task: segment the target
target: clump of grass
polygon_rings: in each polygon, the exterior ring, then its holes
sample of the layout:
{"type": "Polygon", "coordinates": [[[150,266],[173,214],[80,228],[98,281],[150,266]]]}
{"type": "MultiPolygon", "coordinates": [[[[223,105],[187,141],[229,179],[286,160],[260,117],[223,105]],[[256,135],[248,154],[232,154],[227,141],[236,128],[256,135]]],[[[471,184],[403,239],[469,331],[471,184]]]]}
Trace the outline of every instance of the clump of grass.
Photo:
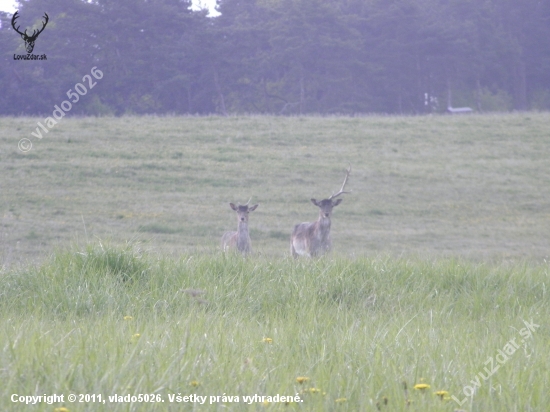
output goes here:
{"type": "Polygon", "coordinates": [[[99,243],[89,245],[83,250],[74,249],[55,252],[44,264],[7,272],[2,279],[3,283],[0,294],[5,308],[19,312],[56,314],[64,317],[74,315],[78,316],[93,313],[105,313],[128,299],[119,299],[129,292],[128,285],[136,281],[145,279],[151,272],[151,260],[144,257],[136,245],[108,246],[99,243]]]}
{"type": "Polygon", "coordinates": [[[75,273],[85,276],[99,274],[105,276],[110,276],[125,281],[133,280],[145,277],[150,270],[147,260],[143,258],[142,253],[135,245],[127,245],[123,247],[105,247],[100,243],[97,245],[89,245],[84,252],[74,252],[70,265],[74,267],[75,273]]]}

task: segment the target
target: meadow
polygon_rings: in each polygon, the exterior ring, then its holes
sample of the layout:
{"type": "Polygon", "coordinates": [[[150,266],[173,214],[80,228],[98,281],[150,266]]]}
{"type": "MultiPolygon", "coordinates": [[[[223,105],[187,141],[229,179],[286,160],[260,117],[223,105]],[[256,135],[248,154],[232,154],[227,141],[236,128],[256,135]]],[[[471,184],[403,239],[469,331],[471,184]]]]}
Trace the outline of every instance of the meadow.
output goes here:
{"type": "Polygon", "coordinates": [[[40,140],[30,136],[42,119],[0,118],[0,235],[0,265],[5,266],[39,260],[51,252],[53,246],[101,238],[123,243],[132,238],[145,244],[149,248],[169,255],[217,249],[223,232],[236,229],[236,216],[227,203],[252,201],[261,205],[249,218],[254,250],[265,255],[286,256],[289,252],[289,234],[296,223],[317,219],[317,208],[308,199],[322,199],[340,188],[348,163],[353,167],[344,201],[334,211],[332,232],[335,252],[351,256],[390,253],[395,256],[419,255],[426,257],[461,256],[480,261],[524,258],[541,260],[548,256],[550,218],[550,145],[548,141],[550,113],[508,115],[409,117],[305,118],[259,117],[169,117],[65,118],[40,140]],[[16,146],[21,138],[31,138],[34,147],[25,155],[16,146]]]}
{"type": "Polygon", "coordinates": [[[64,407],[70,411],[281,410],[330,411],[548,411],[550,371],[547,282],[550,223],[549,113],[525,113],[508,115],[397,117],[163,117],[65,118],[41,140],[30,137],[39,118],[0,118],[0,378],[0,411],[51,411],[64,407]],[[332,229],[334,253],[317,260],[291,259],[288,240],[293,224],[317,218],[317,210],[308,199],[326,197],[340,188],[347,164],[353,165],[348,187],[352,191],[334,211],[332,229]],[[249,218],[254,254],[248,258],[220,253],[219,240],[224,231],[236,229],[236,218],[228,203],[248,201],[261,204],[249,218]],[[64,403],[28,405],[12,402],[11,396],[53,394],[65,394],[64,403]],[[299,402],[244,403],[243,396],[298,396],[299,402]],[[163,403],[111,402],[107,397],[146,394],[163,403]],[[102,395],[103,402],[67,403],[69,393],[102,395]],[[208,397],[204,405],[171,401],[173,396],[194,394],[208,397]],[[28,153],[20,153],[16,143],[25,136],[34,144],[28,153]]]}

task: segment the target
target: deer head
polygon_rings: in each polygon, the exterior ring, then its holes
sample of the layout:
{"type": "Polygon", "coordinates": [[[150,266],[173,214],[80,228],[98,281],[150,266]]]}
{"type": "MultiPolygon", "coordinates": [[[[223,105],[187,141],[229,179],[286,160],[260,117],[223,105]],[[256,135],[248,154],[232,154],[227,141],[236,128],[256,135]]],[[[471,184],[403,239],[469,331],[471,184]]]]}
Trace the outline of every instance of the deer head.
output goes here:
{"type": "Polygon", "coordinates": [[[26,50],[29,54],[33,52],[35,42],[39,34],[43,31],[47,24],[49,20],[47,13],[44,13],[45,22],[41,23],[43,24],[42,28],[38,30],[34,30],[31,36],[27,35],[27,31],[23,32],[19,31],[20,26],[16,27],[15,24],[18,17],[18,11],[16,11],[13,16],[11,22],[13,29],[19,34],[20,34],[24,41],[26,50]]]}
{"type": "Polygon", "coordinates": [[[330,196],[329,198],[318,201],[315,199],[310,199],[313,204],[320,208],[320,219],[330,219],[332,213],[332,209],[341,203],[343,199],[332,200],[343,194],[350,193],[350,192],[344,190],[346,184],[350,175],[351,171],[351,164],[346,171],[346,175],[343,183],[340,190],[336,193],[330,196]]]}
{"type": "Polygon", "coordinates": [[[310,199],[313,204],[320,208],[320,214],[321,218],[326,218],[330,219],[332,213],[332,209],[341,203],[343,199],[338,199],[335,201],[330,200],[332,199],[324,199],[320,201],[316,201],[318,200],[311,198],[313,199],[310,199]]]}
{"type": "Polygon", "coordinates": [[[237,212],[238,218],[239,223],[247,223],[248,219],[249,213],[254,211],[258,206],[258,204],[254,205],[250,207],[249,208],[248,203],[245,205],[239,205],[241,204],[236,205],[233,203],[229,204],[232,209],[237,212]]]}

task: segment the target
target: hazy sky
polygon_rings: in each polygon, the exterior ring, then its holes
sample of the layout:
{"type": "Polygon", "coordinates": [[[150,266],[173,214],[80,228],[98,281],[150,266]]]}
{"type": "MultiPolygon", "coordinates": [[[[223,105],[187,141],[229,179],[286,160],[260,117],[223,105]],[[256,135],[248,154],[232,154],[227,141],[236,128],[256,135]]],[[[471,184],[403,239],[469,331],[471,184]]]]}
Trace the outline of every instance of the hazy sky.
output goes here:
{"type": "MultiPolygon", "coordinates": [[[[216,3],[216,0],[193,0],[194,8],[201,8],[208,7],[211,13],[218,14],[214,11],[214,7],[216,3]]],[[[6,11],[12,13],[17,9],[16,2],[13,0],[0,0],[0,11],[6,11]]]]}

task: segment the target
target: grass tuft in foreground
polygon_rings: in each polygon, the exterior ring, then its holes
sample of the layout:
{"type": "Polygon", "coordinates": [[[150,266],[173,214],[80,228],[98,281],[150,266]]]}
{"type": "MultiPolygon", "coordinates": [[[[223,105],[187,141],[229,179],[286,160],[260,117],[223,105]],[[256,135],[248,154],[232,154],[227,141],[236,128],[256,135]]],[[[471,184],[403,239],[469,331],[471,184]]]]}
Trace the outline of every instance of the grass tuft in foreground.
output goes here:
{"type": "Polygon", "coordinates": [[[49,410],[64,406],[70,410],[157,411],[182,410],[323,410],[452,411],[456,409],[491,411],[516,410],[545,410],[550,400],[548,393],[550,362],[548,351],[548,266],[474,264],[457,260],[402,260],[390,258],[347,258],[332,256],[317,260],[300,260],[197,254],[174,260],[142,253],[136,245],[114,246],[99,243],[54,253],[45,264],[0,273],[0,316],[1,410],[49,410]],[[100,393],[109,405],[95,403],[24,406],[10,402],[11,394],[100,393]],[[152,404],[109,403],[108,395],[158,394],[165,402],[152,404]],[[244,396],[298,395],[302,403],[244,403],[244,396]],[[169,397],[180,394],[208,396],[203,406],[171,402],[169,397]],[[228,396],[239,397],[239,402],[230,402],[228,396]],[[486,370],[499,366],[489,377],[486,370]],[[465,402],[460,407],[451,396],[465,402]]]}

